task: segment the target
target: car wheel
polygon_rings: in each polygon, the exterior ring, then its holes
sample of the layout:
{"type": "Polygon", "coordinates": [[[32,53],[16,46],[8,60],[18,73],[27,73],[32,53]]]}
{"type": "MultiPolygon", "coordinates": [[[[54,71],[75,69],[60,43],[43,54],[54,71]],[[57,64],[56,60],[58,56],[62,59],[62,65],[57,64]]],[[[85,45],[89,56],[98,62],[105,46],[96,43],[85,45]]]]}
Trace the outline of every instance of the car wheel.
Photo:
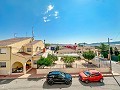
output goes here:
{"type": "Polygon", "coordinates": [[[88,84],[89,82],[89,80],[86,80],[85,83],[88,84]]]}
{"type": "Polygon", "coordinates": [[[54,81],[53,80],[49,80],[48,83],[49,85],[53,85],[54,83],[54,81]]]}
{"type": "Polygon", "coordinates": [[[100,79],[100,82],[103,83],[103,79],[100,79]]]}
{"type": "Polygon", "coordinates": [[[67,85],[69,85],[71,82],[72,81],[66,80],[65,83],[67,85]]]}

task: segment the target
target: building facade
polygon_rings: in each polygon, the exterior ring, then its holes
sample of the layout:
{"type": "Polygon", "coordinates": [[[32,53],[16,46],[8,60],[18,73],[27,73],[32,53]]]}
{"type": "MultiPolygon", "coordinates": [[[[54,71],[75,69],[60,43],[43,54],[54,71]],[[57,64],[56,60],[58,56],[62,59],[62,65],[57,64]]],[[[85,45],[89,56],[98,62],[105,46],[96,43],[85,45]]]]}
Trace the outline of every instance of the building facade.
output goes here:
{"type": "Polygon", "coordinates": [[[33,38],[29,37],[24,37],[20,38],[14,38],[0,41],[0,75],[4,75],[19,74],[25,74],[30,70],[37,67],[36,63],[38,59],[39,59],[42,54],[43,50],[45,47],[44,43],[42,42],[44,41],[38,40],[34,40],[33,38]]]}

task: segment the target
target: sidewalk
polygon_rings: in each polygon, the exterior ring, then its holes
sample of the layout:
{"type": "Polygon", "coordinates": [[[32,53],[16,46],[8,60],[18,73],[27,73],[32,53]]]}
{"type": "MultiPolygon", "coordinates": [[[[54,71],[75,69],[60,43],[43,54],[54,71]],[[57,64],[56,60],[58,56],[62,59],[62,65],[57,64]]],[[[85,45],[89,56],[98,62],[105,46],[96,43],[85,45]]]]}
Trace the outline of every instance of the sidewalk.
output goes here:
{"type": "MultiPolygon", "coordinates": [[[[10,75],[4,76],[6,75],[0,75],[0,79],[23,79],[36,78],[46,78],[46,75],[44,74],[26,74],[24,75],[10,75]]],[[[111,73],[104,73],[103,76],[106,77],[112,77],[113,75],[116,76],[120,76],[120,74],[116,73],[113,72],[113,74],[111,73]]],[[[74,74],[71,74],[73,78],[80,76],[76,73],[72,73],[74,74]]]]}

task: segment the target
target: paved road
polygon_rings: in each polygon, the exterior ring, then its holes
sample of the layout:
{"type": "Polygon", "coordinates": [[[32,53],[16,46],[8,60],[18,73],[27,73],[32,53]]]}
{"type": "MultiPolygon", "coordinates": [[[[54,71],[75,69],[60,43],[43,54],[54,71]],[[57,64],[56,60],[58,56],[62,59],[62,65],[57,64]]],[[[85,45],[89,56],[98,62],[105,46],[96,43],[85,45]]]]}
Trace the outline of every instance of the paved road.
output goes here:
{"type": "MultiPolygon", "coordinates": [[[[120,88],[116,82],[113,78],[114,77],[105,77],[104,79],[104,83],[95,82],[93,83],[86,84],[82,82],[79,82],[78,78],[73,78],[73,80],[72,85],[57,84],[50,86],[46,84],[45,79],[18,79],[4,80],[0,80],[0,90],[61,90],[59,89],[64,90],[120,90],[120,88]]],[[[119,83],[120,81],[120,76],[116,77],[119,83]]]]}
{"type": "Polygon", "coordinates": [[[120,74],[120,64],[115,63],[117,62],[112,61],[112,70],[115,72],[120,74]]]}

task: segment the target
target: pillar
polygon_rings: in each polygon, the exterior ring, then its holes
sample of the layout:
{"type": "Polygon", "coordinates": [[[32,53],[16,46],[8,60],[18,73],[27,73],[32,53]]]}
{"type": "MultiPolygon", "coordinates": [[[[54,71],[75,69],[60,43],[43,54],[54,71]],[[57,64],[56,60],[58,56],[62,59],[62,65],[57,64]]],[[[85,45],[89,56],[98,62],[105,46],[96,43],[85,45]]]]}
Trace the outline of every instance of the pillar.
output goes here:
{"type": "Polygon", "coordinates": [[[23,71],[25,75],[26,73],[26,62],[23,66],[23,71]]]}

